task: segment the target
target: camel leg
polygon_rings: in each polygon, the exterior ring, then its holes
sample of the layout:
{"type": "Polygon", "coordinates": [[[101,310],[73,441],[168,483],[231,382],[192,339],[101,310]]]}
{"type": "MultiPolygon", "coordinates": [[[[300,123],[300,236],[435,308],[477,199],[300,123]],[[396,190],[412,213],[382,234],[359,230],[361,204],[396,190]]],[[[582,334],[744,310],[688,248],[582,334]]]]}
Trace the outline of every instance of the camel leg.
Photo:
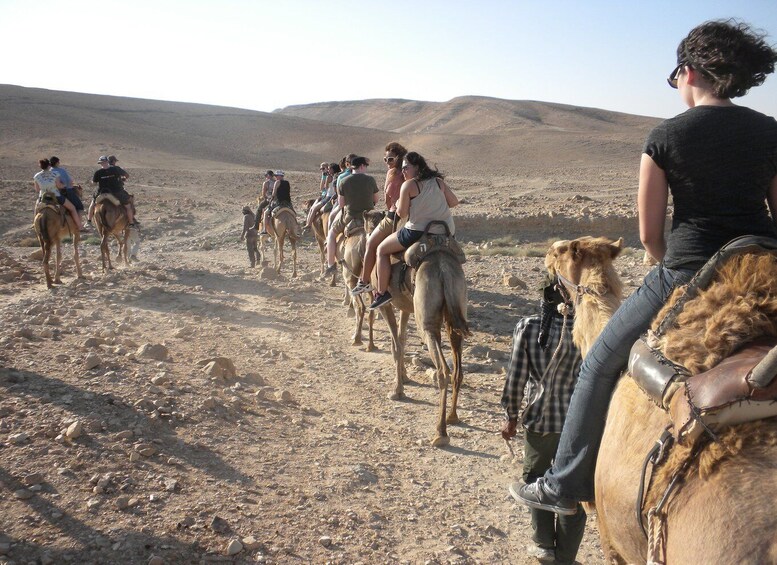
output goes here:
{"type": "Polygon", "coordinates": [[[100,248],[103,268],[103,272],[107,270],[112,270],[112,266],[110,260],[110,250],[108,241],[109,235],[106,231],[102,236],[100,248]]]}
{"type": "Polygon", "coordinates": [[[61,277],[61,241],[57,235],[55,246],[56,246],[56,253],[55,272],[54,283],[58,284],[62,284],[61,277]]]}
{"type": "Polygon", "coordinates": [[[293,268],[292,277],[295,278],[297,277],[297,254],[296,241],[290,239],[290,242],[292,249],[293,264],[293,268]]]}
{"type": "Polygon", "coordinates": [[[44,242],[41,238],[41,246],[43,253],[42,261],[43,265],[44,274],[46,279],[46,283],[48,288],[53,288],[53,283],[50,272],[50,268],[49,264],[51,253],[51,246],[50,242],[44,242]]]}
{"type": "Polygon", "coordinates": [[[452,377],[452,388],[451,407],[446,420],[447,424],[458,424],[460,420],[457,414],[457,405],[460,387],[463,380],[463,374],[461,358],[463,337],[458,332],[449,331],[449,336],[453,358],[452,361],[453,366],[452,377]]]}
{"type": "Polygon", "coordinates": [[[441,338],[439,330],[433,331],[426,330],[426,343],[435,366],[436,370],[436,375],[439,391],[438,422],[437,427],[437,435],[431,444],[435,447],[441,447],[449,445],[450,441],[447,431],[446,422],[446,412],[447,392],[449,377],[449,372],[447,364],[443,355],[441,344],[441,338]]]}
{"type": "Polygon", "coordinates": [[[374,343],[374,326],[375,312],[374,310],[370,310],[367,315],[368,317],[368,344],[366,348],[366,352],[373,352],[377,350],[377,348],[374,343]]]}
{"type": "Polygon", "coordinates": [[[399,400],[405,397],[403,387],[405,378],[404,355],[404,344],[401,340],[401,332],[398,327],[396,318],[393,306],[389,305],[381,308],[381,313],[389,328],[391,336],[391,344],[395,367],[396,374],[394,390],[388,397],[392,400],[399,400]]]}
{"type": "Polygon", "coordinates": [[[123,232],[123,238],[120,239],[120,248],[123,252],[124,256],[124,260],[125,266],[129,266],[130,262],[128,250],[129,229],[125,228],[123,232]]]}
{"type": "Polygon", "coordinates": [[[286,233],[280,232],[276,229],[275,231],[276,235],[276,246],[278,257],[278,262],[276,268],[276,272],[280,274],[284,258],[283,248],[285,236],[286,233]]]}
{"type": "Polygon", "coordinates": [[[362,338],[362,327],[366,308],[361,296],[358,296],[352,299],[352,303],[356,312],[356,325],[352,345],[360,345],[363,343],[362,338]]]}
{"type": "Polygon", "coordinates": [[[80,242],[80,235],[77,233],[73,235],[73,243],[74,261],[76,270],[76,274],[78,279],[82,279],[83,277],[82,271],[80,263],[80,259],[78,246],[80,242]]]}
{"type": "Polygon", "coordinates": [[[400,311],[399,340],[401,347],[399,362],[399,367],[401,367],[401,376],[402,382],[409,383],[409,379],[407,376],[405,361],[405,346],[407,342],[407,329],[410,313],[405,311],[400,311]]]}

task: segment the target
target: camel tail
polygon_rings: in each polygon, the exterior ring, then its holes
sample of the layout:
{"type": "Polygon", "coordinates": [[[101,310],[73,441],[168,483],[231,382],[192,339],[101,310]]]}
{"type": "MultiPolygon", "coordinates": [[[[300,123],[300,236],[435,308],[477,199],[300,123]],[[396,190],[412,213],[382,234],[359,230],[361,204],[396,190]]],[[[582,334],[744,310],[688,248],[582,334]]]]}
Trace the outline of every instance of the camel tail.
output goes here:
{"type": "Polygon", "coordinates": [[[457,263],[449,262],[443,267],[442,287],[444,295],[444,315],[448,331],[451,333],[456,333],[464,337],[468,337],[471,333],[469,328],[466,314],[467,302],[465,280],[463,272],[454,273],[453,271],[462,271],[461,266],[457,263]]]}
{"type": "Polygon", "coordinates": [[[45,230],[46,228],[44,224],[44,214],[40,213],[37,213],[34,219],[33,226],[42,249],[44,249],[45,237],[45,230]]]}

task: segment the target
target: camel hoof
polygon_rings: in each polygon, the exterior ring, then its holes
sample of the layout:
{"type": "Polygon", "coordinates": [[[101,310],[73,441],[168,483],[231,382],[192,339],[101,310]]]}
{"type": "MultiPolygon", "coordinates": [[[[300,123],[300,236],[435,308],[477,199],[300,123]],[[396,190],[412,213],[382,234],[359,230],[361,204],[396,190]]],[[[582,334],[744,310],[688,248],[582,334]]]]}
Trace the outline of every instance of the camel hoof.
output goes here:
{"type": "Polygon", "coordinates": [[[459,424],[461,420],[459,418],[456,414],[450,414],[446,419],[446,423],[449,424],[459,424]]]}
{"type": "Polygon", "coordinates": [[[354,338],[352,345],[356,346],[364,344],[362,343],[364,342],[360,339],[358,339],[354,338]]]}
{"type": "Polygon", "coordinates": [[[407,375],[403,375],[402,380],[402,382],[406,384],[411,382],[411,380],[407,375]]]}
{"type": "Polygon", "coordinates": [[[433,447],[437,447],[438,448],[447,446],[450,444],[450,440],[449,436],[438,436],[433,440],[432,445],[433,447]]]}
{"type": "Polygon", "coordinates": [[[333,287],[337,286],[337,283],[334,277],[328,286],[333,287]]]}
{"type": "Polygon", "coordinates": [[[397,401],[401,400],[406,397],[405,396],[403,392],[394,392],[388,396],[389,399],[393,401],[397,401]]]}
{"type": "Polygon", "coordinates": [[[369,344],[365,349],[366,352],[373,352],[378,351],[378,348],[373,344],[369,344]]]}
{"type": "Polygon", "coordinates": [[[61,279],[55,279],[54,282],[56,284],[63,284],[61,279]]]}

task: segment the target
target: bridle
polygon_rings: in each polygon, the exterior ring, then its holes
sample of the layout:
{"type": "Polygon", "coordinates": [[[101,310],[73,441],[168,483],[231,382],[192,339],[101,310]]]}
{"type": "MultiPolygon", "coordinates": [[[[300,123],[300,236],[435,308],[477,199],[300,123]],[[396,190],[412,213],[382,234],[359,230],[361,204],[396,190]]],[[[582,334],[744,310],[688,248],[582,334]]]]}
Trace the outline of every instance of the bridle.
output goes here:
{"type": "Polygon", "coordinates": [[[557,279],[562,283],[558,286],[559,290],[563,295],[567,294],[569,296],[564,296],[565,300],[571,302],[576,306],[580,303],[583,295],[587,295],[600,297],[603,293],[595,291],[591,288],[581,284],[576,284],[556,270],[555,272],[557,279]]]}

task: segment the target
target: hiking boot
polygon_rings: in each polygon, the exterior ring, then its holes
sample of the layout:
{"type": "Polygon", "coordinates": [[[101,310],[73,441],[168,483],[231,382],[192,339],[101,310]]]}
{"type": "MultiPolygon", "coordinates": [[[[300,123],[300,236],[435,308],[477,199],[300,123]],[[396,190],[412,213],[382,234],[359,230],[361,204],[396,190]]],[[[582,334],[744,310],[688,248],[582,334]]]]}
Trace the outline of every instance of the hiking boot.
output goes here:
{"type": "Polygon", "coordinates": [[[337,271],[337,264],[332,264],[334,265],[329,266],[324,272],[322,276],[325,277],[335,274],[337,271]]]}
{"type": "Polygon", "coordinates": [[[351,296],[355,296],[359,295],[363,293],[370,292],[374,290],[372,286],[369,282],[364,282],[359,280],[353,289],[350,290],[351,296]]]}
{"type": "Polygon", "coordinates": [[[388,290],[386,292],[377,295],[375,299],[369,307],[369,310],[374,310],[379,308],[388,304],[392,301],[393,298],[388,290]]]}
{"type": "Polygon", "coordinates": [[[577,501],[561,497],[552,492],[548,486],[544,477],[540,477],[537,481],[530,484],[524,484],[516,482],[510,484],[508,489],[511,495],[515,500],[532,508],[549,511],[553,512],[560,515],[573,515],[577,513],[578,505],[577,501]]]}

